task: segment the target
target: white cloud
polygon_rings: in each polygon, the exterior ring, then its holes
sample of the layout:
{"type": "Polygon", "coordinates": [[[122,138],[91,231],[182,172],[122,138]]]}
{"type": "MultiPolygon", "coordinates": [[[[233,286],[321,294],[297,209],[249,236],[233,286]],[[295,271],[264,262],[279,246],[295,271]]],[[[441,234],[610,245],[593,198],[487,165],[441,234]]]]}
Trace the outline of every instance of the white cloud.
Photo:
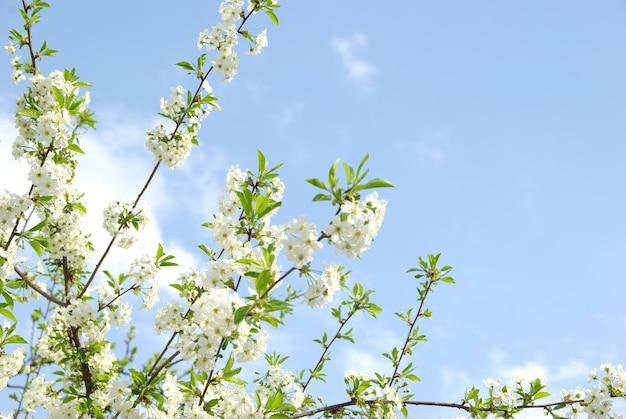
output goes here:
{"type": "Polygon", "coordinates": [[[342,352],[342,358],[344,359],[343,370],[346,371],[352,369],[358,372],[364,372],[370,377],[374,377],[374,372],[391,374],[390,363],[387,359],[382,357],[380,354],[360,349],[356,347],[350,347],[344,349],[342,352]]]}
{"type": "Polygon", "coordinates": [[[552,377],[552,381],[558,381],[567,380],[575,378],[586,378],[588,374],[591,369],[586,363],[580,360],[570,359],[567,363],[556,367],[552,377]]]}
{"type": "Polygon", "coordinates": [[[357,57],[356,52],[367,47],[367,36],[362,33],[356,32],[350,37],[344,38],[334,37],[331,42],[334,50],[341,58],[350,78],[356,81],[363,82],[369,80],[377,71],[376,67],[361,58],[357,57]]]}
{"type": "Polygon", "coordinates": [[[494,348],[490,353],[490,357],[494,363],[499,364],[501,364],[504,360],[506,356],[506,353],[500,348],[494,348]]]}
{"type": "Polygon", "coordinates": [[[502,377],[503,381],[507,381],[514,377],[521,377],[526,380],[532,380],[538,378],[543,378],[547,380],[549,376],[549,367],[542,363],[533,361],[528,361],[523,365],[519,366],[500,366],[497,370],[498,377],[502,377]]]}
{"type": "Polygon", "coordinates": [[[285,106],[281,108],[275,113],[272,116],[275,121],[278,128],[283,129],[288,128],[299,116],[302,112],[304,108],[304,103],[298,101],[292,104],[285,106]]]}
{"type": "Polygon", "coordinates": [[[442,165],[446,157],[444,149],[446,148],[448,135],[445,131],[440,131],[438,132],[432,133],[415,140],[403,141],[398,142],[396,145],[400,150],[407,151],[413,155],[418,162],[435,166],[442,165]]]}
{"type": "Polygon", "coordinates": [[[476,384],[471,379],[468,373],[457,368],[448,366],[441,367],[440,373],[442,384],[442,396],[444,400],[457,400],[463,396],[466,390],[476,384]]]}
{"type": "Polygon", "coordinates": [[[527,361],[522,365],[508,364],[504,362],[508,354],[500,348],[494,348],[489,355],[492,361],[496,366],[496,376],[506,382],[517,375],[527,380],[538,378],[546,379],[548,385],[573,379],[586,379],[588,373],[591,369],[588,364],[579,359],[570,359],[562,364],[549,366],[545,363],[537,361],[527,361]]]}
{"type": "MultiPolygon", "coordinates": [[[[92,234],[90,238],[96,250],[91,265],[95,264],[110,240],[110,236],[102,228],[102,211],[109,201],[121,199],[134,201],[155,163],[153,156],[144,147],[145,133],[155,121],[146,121],[118,110],[98,113],[98,129],[84,134],[81,138],[80,146],[86,153],[80,157],[76,181],[77,188],[85,193],[85,199],[88,212],[83,221],[84,231],[92,234]]],[[[195,167],[188,165],[178,170],[174,184],[169,180],[173,172],[165,166],[161,167],[151,183],[141,202],[145,204],[150,223],[142,232],[138,242],[130,249],[113,248],[102,268],[110,270],[114,274],[127,271],[132,260],[142,254],[154,255],[158,243],[162,243],[166,252],[175,255],[180,266],[162,270],[160,281],[171,281],[181,271],[191,267],[198,267],[200,263],[190,251],[178,241],[164,236],[163,216],[174,204],[177,210],[187,214],[196,211],[195,215],[201,214],[207,220],[212,206],[221,188],[213,173],[214,168],[222,169],[221,155],[217,153],[212,162],[200,162],[195,167]]],[[[27,167],[12,159],[11,146],[16,134],[11,116],[0,113],[0,189],[6,188],[14,192],[27,191],[30,185],[26,180],[27,167]]]]}
{"type": "Polygon", "coordinates": [[[351,321],[351,326],[355,331],[359,331],[358,335],[354,336],[357,344],[349,346],[341,346],[340,352],[342,372],[352,369],[357,371],[364,372],[373,377],[375,372],[387,374],[391,374],[391,364],[389,360],[381,355],[382,353],[388,352],[394,347],[400,347],[403,343],[403,338],[397,334],[395,330],[387,327],[380,322],[375,322],[370,319],[354,317],[351,321]]]}
{"type": "Polygon", "coordinates": [[[0,189],[6,189],[18,193],[22,191],[27,192],[30,184],[25,180],[28,172],[27,166],[18,162],[13,159],[11,150],[13,141],[17,134],[12,117],[6,114],[0,114],[0,189]]]}

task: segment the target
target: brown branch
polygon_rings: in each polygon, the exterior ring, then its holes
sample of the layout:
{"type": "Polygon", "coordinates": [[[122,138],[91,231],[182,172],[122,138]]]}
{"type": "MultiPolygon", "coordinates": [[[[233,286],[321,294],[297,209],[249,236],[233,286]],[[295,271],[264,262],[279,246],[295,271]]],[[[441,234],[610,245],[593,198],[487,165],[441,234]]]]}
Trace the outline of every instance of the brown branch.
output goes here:
{"type": "MultiPolygon", "coordinates": [[[[27,43],[32,64],[32,69],[31,73],[34,75],[37,74],[37,67],[36,62],[37,58],[36,54],[33,49],[32,44],[31,26],[30,22],[26,22],[24,27],[26,31],[27,37],[27,43]]],[[[28,12],[32,5],[27,5],[25,0],[22,0],[23,9],[28,17],[28,12]]]]}
{"type": "MultiPolygon", "coordinates": [[[[81,291],[78,296],[79,299],[86,293],[89,287],[95,278],[96,273],[98,272],[102,264],[108,255],[112,247],[115,242],[117,236],[113,236],[109,242],[104,252],[100,258],[86,283],[81,291]]],[[[133,205],[132,209],[134,210],[138,204],[141,198],[151,182],[154,176],[160,165],[161,161],[160,159],[155,165],[153,169],[143,187],[137,197],[133,205]]],[[[119,232],[121,229],[121,224],[117,231],[119,232]]]]}
{"type": "Polygon", "coordinates": [[[20,277],[28,286],[47,300],[56,304],[60,306],[66,306],[67,304],[50,294],[49,294],[43,290],[32,281],[25,272],[21,271],[18,267],[14,267],[14,270],[20,277]]]}
{"type": "MultiPolygon", "coordinates": [[[[93,391],[94,384],[92,379],[92,375],[88,363],[83,360],[80,360],[81,372],[87,398],[93,391]]],[[[74,346],[78,352],[82,351],[83,349],[82,343],[80,339],[79,330],[79,326],[74,326],[76,327],[71,327],[71,333],[70,338],[74,346]]]]}
{"type": "MultiPolygon", "coordinates": [[[[319,413],[328,412],[337,412],[349,407],[361,404],[367,405],[386,404],[396,404],[396,402],[391,400],[384,399],[380,400],[364,400],[360,401],[354,400],[321,407],[305,412],[295,414],[290,418],[295,419],[309,417],[319,413]]],[[[452,408],[470,412],[471,408],[468,404],[464,403],[432,402],[428,401],[408,400],[403,402],[404,405],[419,406],[428,406],[452,408]]],[[[511,410],[534,409],[545,409],[565,405],[580,403],[584,403],[583,399],[577,400],[563,401],[534,405],[517,405],[510,408],[511,410]]],[[[484,412],[495,412],[500,410],[492,407],[478,408],[478,410],[484,412]]],[[[625,395],[621,395],[616,397],[622,397],[625,395]]]]}
{"type": "Polygon", "coordinates": [[[65,296],[67,302],[69,299],[71,288],[71,273],[70,273],[66,256],[65,255],[62,259],[62,264],[64,280],[65,292],[65,296]]]}
{"type": "Polygon", "coordinates": [[[305,383],[302,387],[302,391],[305,392],[307,388],[314,376],[313,372],[322,364],[328,359],[326,357],[329,350],[333,343],[337,340],[341,333],[344,327],[351,318],[361,309],[361,305],[357,304],[355,308],[349,312],[346,318],[340,322],[340,325],[337,331],[331,340],[327,345],[323,345],[324,349],[322,354],[319,359],[316,365],[311,371],[311,373],[305,383]]]}
{"type": "Polygon", "coordinates": [[[133,291],[140,287],[136,284],[134,284],[134,285],[123,291],[110,300],[109,302],[101,306],[99,304],[98,312],[99,312],[109,307],[116,301],[122,297],[124,295],[131,291],[133,291]]]}
{"type": "Polygon", "coordinates": [[[417,314],[411,323],[407,336],[394,369],[393,373],[387,385],[393,385],[394,380],[398,379],[398,372],[402,360],[407,351],[408,346],[412,336],[415,325],[423,313],[423,307],[425,303],[426,298],[432,287],[435,282],[435,279],[429,275],[428,276],[429,280],[426,287],[423,295],[420,295],[420,303],[417,314]]]}

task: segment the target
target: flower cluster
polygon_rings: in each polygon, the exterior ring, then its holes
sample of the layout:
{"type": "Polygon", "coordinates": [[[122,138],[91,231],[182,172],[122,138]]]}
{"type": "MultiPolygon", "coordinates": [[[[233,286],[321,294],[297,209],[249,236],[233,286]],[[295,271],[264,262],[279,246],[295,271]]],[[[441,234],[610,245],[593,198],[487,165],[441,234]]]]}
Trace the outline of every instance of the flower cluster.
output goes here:
{"type": "Polygon", "coordinates": [[[254,44],[250,49],[247,54],[253,55],[257,55],[261,53],[262,49],[268,45],[267,34],[267,30],[264,30],[256,36],[254,44]]]}
{"type": "Polygon", "coordinates": [[[313,259],[313,253],[323,248],[323,244],[319,241],[319,233],[317,232],[315,224],[308,221],[306,216],[302,216],[298,219],[295,219],[281,226],[283,233],[282,247],[284,248],[286,257],[297,268],[302,268],[306,265],[310,264],[313,259]]]}
{"type": "Polygon", "coordinates": [[[79,88],[84,83],[77,83],[76,76],[69,72],[54,71],[47,77],[40,74],[35,75],[30,78],[31,86],[25,94],[17,99],[16,120],[19,135],[14,144],[14,158],[22,157],[40,162],[42,153],[53,144],[57,153],[61,152],[75,139],[73,134],[77,124],[76,116],[86,112],[90,99],[90,94],[80,95],[79,88]]]}
{"type": "MultiPolygon", "coordinates": [[[[510,409],[523,402],[522,395],[528,392],[526,382],[520,377],[513,377],[512,380],[513,385],[505,385],[499,388],[501,381],[500,379],[496,379],[490,378],[483,380],[483,384],[490,389],[491,395],[491,403],[496,407],[504,407],[510,409]]],[[[538,383],[543,387],[546,387],[542,381],[538,383]]]]}
{"type": "Polygon", "coordinates": [[[322,231],[325,235],[334,246],[338,255],[345,254],[350,258],[359,257],[370,245],[380,228],[386,212],[386,206],[387,202],[378,198],[377,192],[372,192],[363,200],[346,200],[341,206],[341,213],[334,216],[331,221],[322,231]]]}
{"type": "Polygon", "coordinates": [[[223,75],[223,81],[231,81],[237,72],[239,61],[235,48],[238,43],[237,21],[242,17],[244,1],[240,0],[225,0],[220,5],[219,10],[221,14],[222,20],[210,29],[206,29],[199,34],[197,45],[199,49],[205,48],[208,51],[217,50],[217,54],[215,59],[212,63],[213,68],[219,73],[223,75]]]}
{"type": "MultiPolygon", "coordinates": [[[[194,94],[180,86],[173,87],[169,100],[161,99],[160,103],[161,115],[174,122],[173,128],[161,123],[147,132],[146,145],[158,161],[163,161],[169,168],[175,168],[181,165],[189,155],[193,145],[198,143],[197,138],[201,120],[209,115],[211,107],[219,108],[215,103],[217,99],[212,95],[212,88],[206,80],[209,71],[202,69],[207,57],[203,53],[198,59],[198,65],[182,62],[178,64],[196,75],[201,81],[201,88],[194,94]]],[[[254,43],[248,52],[253,55],[259,54],[267,44],[267,34],[265,30],[253,38],[245,31],[240,31],[240,19],[245,19],[243,0],[225,0],[218,6],[222,21],[199,34],[197,44],[198,48],[216,52],[215,58],[211,63],[211,69],[223,75],[222,81],[231,81],[237,73],[239,59],[235,48],[238,43],[238,37],[241,33],[254,43]]],[[[251,4],[249,8],[254,12],[259,4],[251,4]]]]}
{"type": "Polygon", "coordinates": [[[561,390],[561,400],[567,402],[575,402],[567,405],[568,411],[567,416],[576,419],[587,417],[593,419],[603,419],[609,417],[613,404],[613,397],[626,394],[626,372],[621,365],[615,366],[611,364],[605,364],[600,366],[599,370],[595,369],[590,372],[588,381],[591,382],[597,381],[597,385],[589,389],[578,388],[569,391],[561,390]]]}
{"type": "MultiPolygon", "coordinates": [[[[372,379],[365,373],[356,371],[352,369],[345,372],[344,377],[347,394],[354,400],[358,402],[367,401],[385,401],[385,403],[372,403],[368,405],[368,417],[379,419],[393,419],[397,417],[396,410],[402,408],[403,404],[402,398],[395,389],[386,383],[382,385],[377,379],[372,379]]],[[[410,393],[410,389],[405,386],[401,390],[404,395],[410,393]]]]}
{"type": "MultiPolygon", "coordinates": [[[[14,56],[11,60],[11,65],[12,69],[11,78],[16,85],[21,81],[26,79],[26,77],[20,66],[21,56],[14,56]]],[[[16,55],[16,48],[12,40],[9,45],[5,46],[4,48],[7,53],[11,55],[16,55]]]]}
{"type": "Polygon", "coordinates": [[[322,307],[327,303],[332,302],[334,295],[341,287],[344,277],[342,273],[342,267],[334,263],[326,264],[325,262],[323,272],[318,279],[312,281],[304,294],[304,298],[307,304],[312,307],[322,307]]]}
{"type": "Polygon", "coordinates": [[[10,378],[17,374],[23,366],[23,362],[25,355],[23,348],[17,348],[14,352],[10,354],[4,353],[0,354],[0,391],[5,388],[10,378]]]}
{"type": "Polygon", "coordinates": [[[15,265],[17,252],[19,248],[15,241],[9,243],[12,234],[17,221],[25,217],[25,213],[31,208],[32,202],[27,195],[18,194],[5,191],[0,193],[0,281],[5,281],[13,272],[15,265]]]}
{"type": "Polygon", "coordinates": [[[115,201],[109,203],[103,211],[103,228],[113,237],[118,237],[116,244],[122,248],[130,248],[136,241],[139,230],[147,225],[148,219],[142,209],[137,210],[133,208],[133,203],[125,201],[115,201]]]}
{"type": "MultiPolygon", "coordinates": [[[[155,315],[156,332],[172,335],[163,353],[172,352],[164,359],[155,358],[154,375],[127,368],[128,358],[118,359],[107,336],[112,327],[124,327],[131,323],[132,307],[125,298],[131,294],[142,295],[144,308],[149,309],[158,301],[157,270],[171,264],[159,245],[156,259],[145,255],[134,260],[127,271],[116,276],[105,270],[105,282],[86,271],[86,261],[92,246],[79,227],[86,211],[81,194],[72,186],[77,170],[76,153],[82,153],[78,139],[79,128],[95,123],[88,109],[89,95],[79,93],[83,85],[73,71],[55,72],[46,77],[38,73],[36,63],[22,62],[16,56],[12,62],[15,82],[32,73],[26,93],[17,100],[16,125],[20,134],[13,144],[13,155],[30,163],[29,179],[33,184],[30,195],[6,193],[0,196],[0,259],[2,280],[7,278],[18,260],[16,252],[27,240],[47,265],[35,271],[50,280],[41,284],[28,276],[34,269],[15,270],[24,282],[52,304],[40,321],[41,338],[32,344],[34,365],[44,365],[61,378],[47,382],[41,370],[25,367],[22,412],[31,413],[42,407],[53,417],[105,417],[110,411],[122,417],[267,417],[282,408],[275,400],[289,400],[294,409],[301,408],[306,396],[295,376],[275,364],[248,388],[241,383],[235,363],[257,361],[267,350],[268,333],[262,323],[278,326],[292,304],[270,295],[291,271],[299,271],[308,276],[314,253],[322,248],[322,235],[305,216],[278,226],[270,223],[281,204],[284,186],[273,168],[267,169],[265,159],[260,152],[258,173],[230,168],[218,213],[210,225],[216,250],[206,251],[210,257],[205,270],[192,269],[182,273],[173,286],[180,291],[180,299],[165,304],[155,315]],[[161,389],[167,400],[159,404],[135,395],[145,392],[155,381],[163,370],[161,389]],[[172,367],[182,361],[191,370],[189,381],[177,378],[172,367]],[[40,223],[31,230],[15,228],[17,223],[30,221],[31,217],[40,223]],[[277,261],[281,253],[293,265],[285,274],[277,261]],[[194,389],[196,380],[202,381],[202,396],[194,389]],[[120,380],[123,372],[131,381],[120,380]]],[[[201,84],[195,93],[177,85],[160,103],[160,115],[169,120],[147,132],[146,145],[158,161],[174,168],[182,165],[197,140],[201,121],[216,104],[205,68],[206,58],[203,52],[195,65],[181,64],[197,76],[201,84]]],[[[264,10],[275,20],[272,9],[278,5],[273,1],[251,1],[245,13],[243,0],[224,0],[220,6],[221,22],[200,34],[197,46],[215,53],[211,68],[229,82],[236,75],[239,62],[236,50],[239,34],[252,43],[248,53],[258,55],[267,44],[266,29],[255,37],[240,28],[252,13],[264,10]]],[[[128,248],[137,240],[137,232],[148,222],[144,211],[133,202],[113,201],[103,211],[103,226],[121,248],[128,248]]],[[[330,301],[343,282],[342,267],[331,262],[311,284],[306,292],[287,290],[289,298],[303,297],[311,306],[321,306],[330,301]]],[[[0,388],[21,368],[24,352],[19,350],[10,355],[0,355],[0,388]]],[[[47,3],[37,0],[24,6],[24,17],[29,28],[47,3]]],[[[20,47],[33,44],[28,34],[11,33],[20,47]]],[[[53,52],[45,45],[29,58],[34,61],[53,52]]],[[[364,223],[371,232],[375,223],[371,214],[364,223]]],[[[15,55],[15,43],[4,48],[15,55]]],[[[375,212],[377,205],[368,203],[368,211],[375,212]]]]}
{"type": "MultiPolygon", "coordinates": [[[[70,267],[77,269],[82,267],[92,250],[86,235],[81,232],[81,221],[86,211],[82,200],[84,196],[74,188],[73,182],[77,165],[75,154],[82,151],[78,145],[77,129],[84,125],[90,125],[93,121],[87,108],[90,94],[80,95],[80,87],[85,86],[72,71],[53,71],[48,77],[38,74],[30,76],[30,86],[25,93],[16,100],[15,124],[19,134],[13,144],[13,158],[26,160],[30,166],[29,179],[32,183],[33,187],[30,197],[34,204],[36,217],[45,223],[40,231],[48,237],[47,242],[38,242],[45,245],[51,258],[68,258],[70,267]]],[[[5,204],[3,197],[1,207],[12,206],[5,204]]]]}
{"type": "MultiPolygon", "coordinates": [[[[183,164],[191,152],[192,146],[197,143],[198,132],[201,126],[200,121],[209,115],[212,106],[207,104],[201,105],[197,99],[181,86],[172,87],[169,100],[161,99],[160,103],[161,115],[173,121],[173,127],[167,127],[163,122],[147,132],[146,146],[153,154],[157,160],[162,160],[169,168],[176,168],[183,164]]],[[[211,92],[210,86],[205,81],[204,85],[209,97],[211,92]]]]}

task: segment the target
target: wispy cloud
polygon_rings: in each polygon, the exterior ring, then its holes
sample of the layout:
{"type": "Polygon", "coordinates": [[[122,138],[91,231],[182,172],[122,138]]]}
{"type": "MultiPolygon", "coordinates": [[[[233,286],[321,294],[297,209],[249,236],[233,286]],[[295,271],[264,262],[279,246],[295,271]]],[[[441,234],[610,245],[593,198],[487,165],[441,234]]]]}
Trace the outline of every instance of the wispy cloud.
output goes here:
{"type": "Polygon", "coordinates": [[[294,122],[301,114],[304,108],[304,103],[300,101],[293,102],[295,103],[284,106],[277,111],[272,116],[275,121],[278,128],[281,129],[285,129],[292,125],[294,122]]]}
{"type": "Polygon", "coordinates": [[[12,192],[18,193],[21,191],[27,191],[30,184],[26,179],[28,169],[25,164],[21,164],[13,159],[12,154],[12,143],[17,135],[17,131],[14,127],[13,119],[10,115],[2,113],[0,116],[0,190],[6,189],[12,192]]]}
{"type": "Polygon", "coordinates": [[[440,375],[442,383],[442,398],[449,400],[458,400],[465,392],[469,388],[474,384],[471,379],[468,373],[452,366],[445,366],[440,369],[440,375]]]}
{"type": "Polygon", "coordinates": [[[568,380],[573,378],[577,378],[586,377],[591,369],[586,363],[580,360],[570,359],[567,363],[556,367],[553,376],[553,380],[556,381],[568,380]]]}
{"type": "Polygon", "coordinates": [[[505,381],[514,377],[521,377],[526,380],[532,380],[538,378],[543,378],[548,379],[549,375],[549,370],[548,366],[540,362],[532,361],[527,361],[524,365],[506,366],[502,366],[496,370],[498,374],[505,381]]]}
{"type": "Polygon", "coordinates": [[[444,131],[440,131],[431,134],[423,135],[414,140],[407,140],[396,142],[396,147],[401,150],[409,152],[417,162],[433,166],[438,166],[444,163],[446,156],[445,150],[447,146],[448,134],[444,131]]]}
{"type": "Polygon", "coordinates": [[[359,32],[355,32],[349,37],[334,37],[331,42],[334,50],[341,58],[346,69],[347,69],[349,78],[359,82],[367,82],[377,71],[376,67],[367,61],[357,56],[357,52],[367,48],[367,38],[365,34],[359,32]]]}
{"type": "MultiPolygon", "coordinates": [[[[98,113],[99,129],[84,135],[79,146],[87,153],[80,157],[76,182],[77,188],[85,193],[85,200],[88,211],[83,221],[84,231],[91,233],[90,240],[96,249],[95,258],[105,249],[110,237],[102,227],[102,210],[112,200],[134,200],[155,163],[153,156],[144,147],[145,133],[154,121],[131,117],[118,110],[98,113]]],[[[129,262],[141,254],[155,254],[157,243],[162,243],[167,252],[176,255],[180,268],[169,268],[161,280],[170,282],[182,270],[201,265],[187,246],[183,246],[178,239],[164,236],[164,216],[176,202],[177,209],[197,218],[202,216],[204,221],[209,219],[212,203],[216,202],[222,181],[205,168],[213,166],[205,161],[195,167],[188,165],[177,170],[175,181],[170,180],[171,174],[155,176],[143,199],[150,222],[132,249],[124,250],[114,248],[108,257],[105,268],[114,272],[128,270],[129,262]]],[[[30,185],[26,180],[27,165],[14,161],[11,155],[11,145],[17,133],[13,126],[12,116],[0,113],[0,189],[7,189],[13,192],[27,192],[30,185]]],[[[216,166],[223,167],[216,155],[216,166]]],[[[162,166],[161,171],[170,170],[162,166]]]]}
{"type": "Polygon", "coordinates": [[[491,361],[496,365],[496,378],[500,378],[506,381],[516,376],[521,377],[528,380],[538,378],[542,378],[550,382],[561,382],[574,379],[586,378],[588,373],[591,369],[587,363],[579,359],[570,359],[563,363],[549,366],[545,363],[540,361],[530,360],[522,364],[514,364],[506,362],[507,354],[500,348],[494,348],[490,354],[491,361]]]}

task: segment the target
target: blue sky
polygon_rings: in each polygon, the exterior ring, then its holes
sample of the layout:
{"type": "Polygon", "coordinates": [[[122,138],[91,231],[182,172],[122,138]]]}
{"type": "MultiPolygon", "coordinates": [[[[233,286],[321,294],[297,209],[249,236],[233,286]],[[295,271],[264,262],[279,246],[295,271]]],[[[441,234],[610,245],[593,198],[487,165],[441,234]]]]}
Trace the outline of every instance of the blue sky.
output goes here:
{"type": "MultiPolygon", "coordinates": [[[[180,170],[162,170],[147,199],[154,223],[145,242],[160,240],[184,261],[199,266],[203,263],[194,246],[207,240],[199,224],[209,219],[229,165],[254,166],[258,148],[273,162],[286,162],[281,177],[288,187],[278,222],[307,214],[322,228],[334,209],[309,202],[315,192],[303,179],[322,176],[337,157],[355,164],[368,152],[372,174],[391,180],[398,188],[380,191],[389,202],[387,218],[373,246],[361,261],[348,263],[355,279],[377,290],[374,300],[386,310],[379,322],[360,318],[362,346],[344,346],[333,351],[337,370],[381,366],[384,343],[401,341],[403,329],[391,313],[408,308],[414,300],[412,279],[403,272],[414,265],[419,255],[442,252],[442,261],[453,266],[456,285],[439,287],[429,303],[435,319],[421,326],[430,341],[418,347],[414,360],[422,381],[412,387],[419,400],[459,401],[465,388],[489,376],[507,379],[518,372],[543,375],[554,391],[586,385],[587,371],[605,362],[626,363],[626,270],[626,105],[625,2],[613,0],[594,2],[575,0],[507,2],[499,1],[376,2],[320,0],[314,3],[286,1],[278,11],[279,28],[260,15],[250,25],[253,32],[268,27],[269,46],[259,57],[242,56],[238,75],[230,85],[211,80],[223,110],[205,120],[199,146],[180,170]]],[[[34,35],[61,52],[43,65],[45,71],[72,66],[91,84],[92,103],[99,119],[98,130],[85,138],[84,182],[88,199],[97,207],[110,198],[133,198],[154,162],[143,146],[145,132],[155,124],[159,101],[176,83],[191,88],[194,81],[173,63],[195,59],[197,33],[217,22],[217,2],[177,1],[89,2],[66,0],[46,11],[34,35]]],[[[12,100],[19,91],[9,80],[9,55],[0,64],[0,187],[24,190],[11,174],[15,169],[10,158],[12,100]]],[[[292,351],[293,369],[306,367],[295,362],[317,352],[301,330],[329,322],[328,318],[305,310],[289,324],[290,330],[274,334],[274,348],[285,353],[292,351]]],[[[1,0],[0,23],[3,33],[19,24],[15,1],[1,0]]],[[[453,417],[457,412],[436,410],[431,417],[453,417]]],[[[131,256],[118,254],[120,262],[131,256]]]]}

